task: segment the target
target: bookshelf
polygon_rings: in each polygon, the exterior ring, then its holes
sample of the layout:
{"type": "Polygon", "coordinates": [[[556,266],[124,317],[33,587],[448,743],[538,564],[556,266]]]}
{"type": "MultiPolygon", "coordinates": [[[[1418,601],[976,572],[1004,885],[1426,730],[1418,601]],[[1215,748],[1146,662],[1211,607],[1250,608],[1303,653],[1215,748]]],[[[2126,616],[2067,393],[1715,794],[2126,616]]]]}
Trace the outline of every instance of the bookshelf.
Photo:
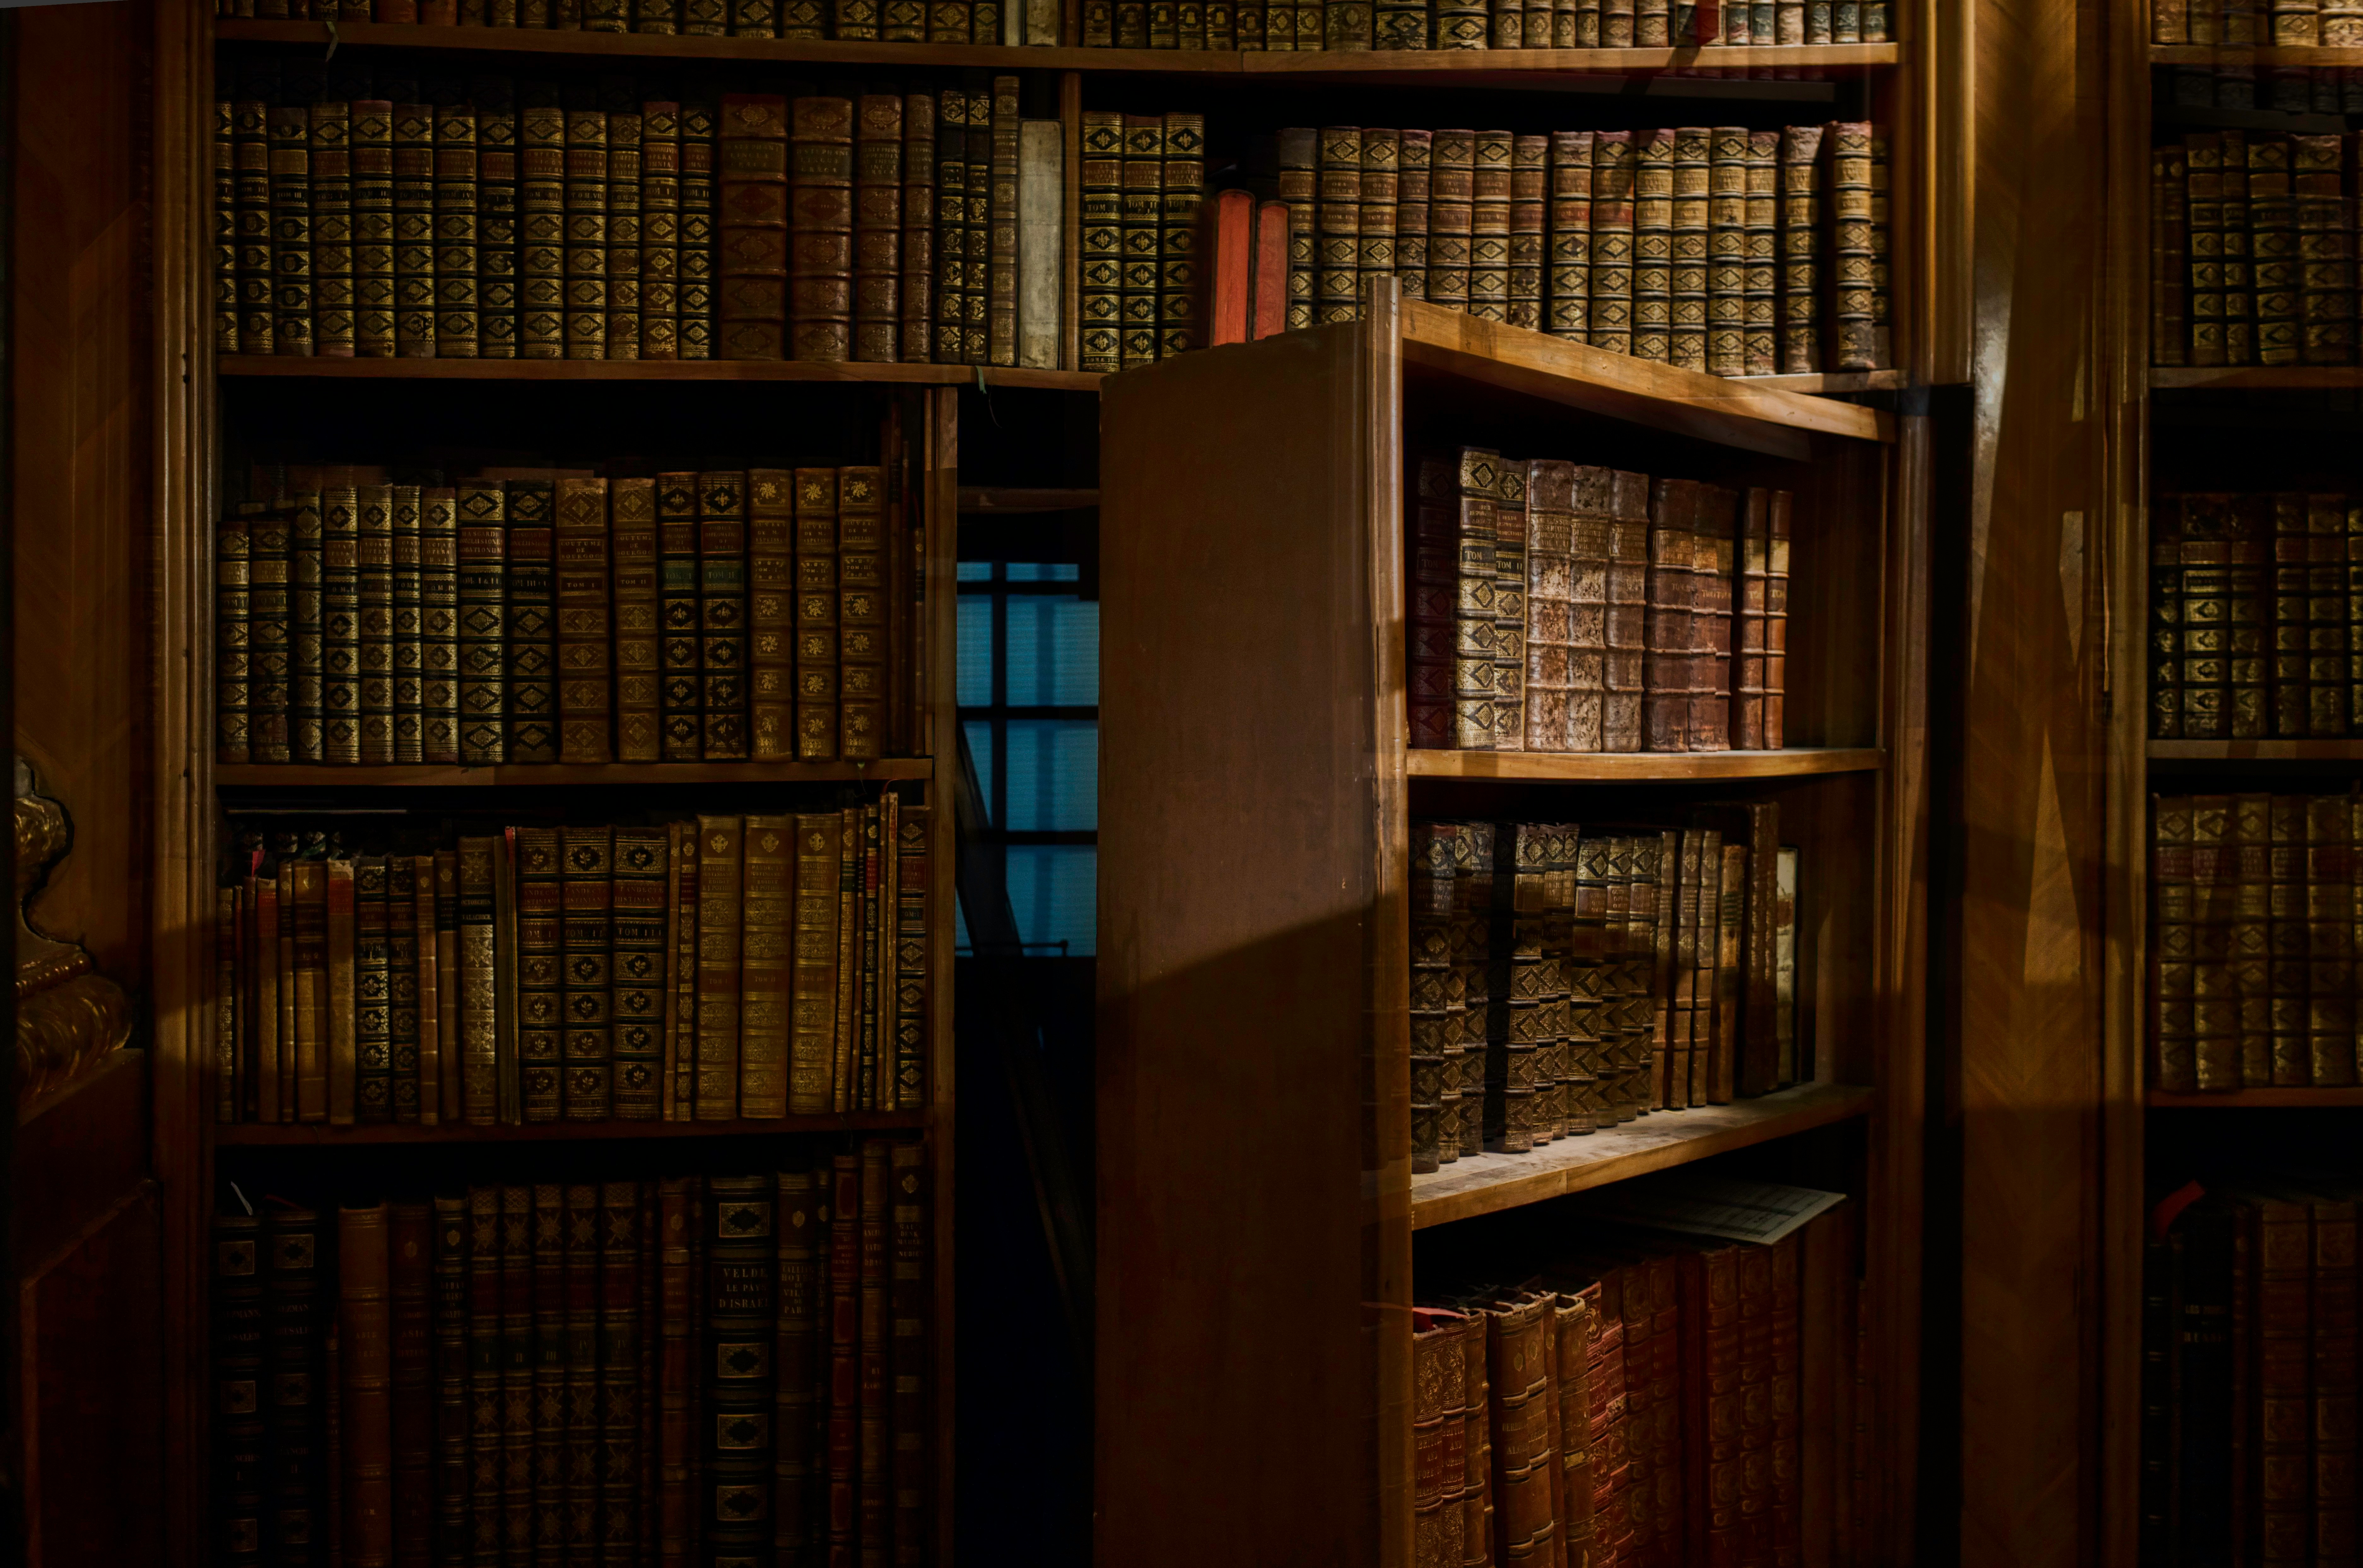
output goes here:
{"type": "MultiPolygon", "coordinates": [[[[1803,397],[1739,395],[1709,377],[1625,363],[1503,326],[1463,331],[1380,283],[1359,321],[1180,358],[1104,386],[1102,522],[1103,676],[1100,1028],[1099,1561],[1155,1565],[1246,1556],[1411,1561],[1410,1314],[1419,1291],[1415,1241],[1640,1175],[1746,1150],[1777,1163],[1809,1145],[1836,1155],[1859,1207],[1878,1408],[1866,1460],[1881,1503],[1857,1506],[1858,1532],[1814,1561],[1901,1561],[1916,1410],[1899,1369],[1917,1355],[1909,1290],[1917,1267],[1919,980],[1906,933],[1911,845],[1923,830],[1914,583],[1927,547],[1917,498],[1892,491],[1894,416],[1803,397]],[[1409,1138],[1409,839],[1413,819],[1435,815],[1645,823],[1733,783],[1780,803],[1782,841],[1797,843],[1822,894],[1801,919],[1801,974],[1811,973],[1813,1070],[1796,1088],[1728,1104],[1655,1113],[1525,1154],[1481,1154],[1414,1176],[1409,1138]],[[1407,747],[1403,631],[1406,465],[1418,452],[1458,444],[1797,488],[1801,569],[1791,624],[1790,752],[1602,756],[1429,752],[1407,747]],[[1182,1505],[1219,1492],[1221,1510],[1182,1505]]],[[[1828,1464],[1836,1433],[1807,1434],[1809,1466],[1828,1464]]]]}

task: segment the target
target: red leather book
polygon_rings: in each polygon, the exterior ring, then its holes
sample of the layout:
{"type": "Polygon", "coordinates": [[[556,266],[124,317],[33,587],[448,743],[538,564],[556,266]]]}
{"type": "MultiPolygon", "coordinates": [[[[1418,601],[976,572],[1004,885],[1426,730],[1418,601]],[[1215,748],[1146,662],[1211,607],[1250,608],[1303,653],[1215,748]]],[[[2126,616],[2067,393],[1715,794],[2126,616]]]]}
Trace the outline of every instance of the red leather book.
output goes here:
{"type": "Polygon", "coordinates": [[[1779,750],[1785,745],[1785,661],[1792,521],[1792,493],[1786,490],[1772,491],[1769,504],[1765,611],[1764,747],[1779,750]]]}
{"type": "Polygon", "coordinates": [[[1553,1482],[1557,1458],[1550,1438],[1550,1383],[1548,1349],[1555,1331],[1550,1299],[1537,1296],[1484,1310],[1480,1315],[1486,1339],[1494,1551],[1501,1564],[1525,1563],[1548,1556],[1556,1532],[1553,1482]]]}
{"type": "Polygon", "coordinates": [[[1276,336],[1287,329],[1289,298],[1289,204],[1280,201],[1266,201],[1257,204],[1250,245],[1250,304],[1249,337],[1254,340],[1276,336]]]}
{"type": "Polygon", "coordinates": [[[850,99],[818,95],[795,98],[792,105],[788,279],[789,358],[836,363],[850,358],[853,318],[854,113],[850,99]]]}
{"type": "Polygon", "coordinates": [[[341,1209],[338,1230],[339,1435],[343,1451],[337,1478],[341,1482],[343,1558],[353,1568],[387,1568],[394,1559],[393,1438],[391,1396],[391,1314],[386,1206],[341,1209]]]}
{"type": "Polygon", "coordinates": [[[1685,1562],[1704,1568],[1738,1568],[1741,1562],[1741,1498],[1744,1487],[1743,1436],[1748,1419],[1742,1315],[1743,1248],[1731,1244],[1687,1247],[1673,1255],[1679,1291],[1680,1420],[1684,1488],[1698,1501],[1681,1519],[1681,1534],[1666,1544],[1685,1562]]]}
{"type": "Polygon", "coordinates": [[[1256,203],[1251,192],[1226,189],[1204,211],[1210,219],[1211,241],[1200,240],[1212,263],[1204,271],[1210,299],[1206,310],[1210,346],[1241,343],[1252,338],[1251,301],[1254,262],[1252,248],[1256,203]]]}
{"type": "Polygon", "coordinates": [[[855,170],[852,359],[871,363],[897,360],[900,348],[904,102],[898,94],[866,94],[858,101],[855,170]]]}

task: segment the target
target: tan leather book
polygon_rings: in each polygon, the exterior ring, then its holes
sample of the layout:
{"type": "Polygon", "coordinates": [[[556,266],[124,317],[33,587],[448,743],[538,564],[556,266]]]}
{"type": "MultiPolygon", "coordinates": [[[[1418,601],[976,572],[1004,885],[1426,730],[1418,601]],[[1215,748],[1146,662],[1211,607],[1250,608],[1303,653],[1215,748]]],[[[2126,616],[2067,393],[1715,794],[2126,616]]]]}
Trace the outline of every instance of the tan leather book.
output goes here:
{"type": "Polygon", "coordinates": [[[848,761],[870,761],[882,755],[886,725],[888,632],[884,477],[881,468],[868,466],[841,468],[838,473],[838,756],[848,761]]]}
{"type": "MultiPolygon", "coordinates": [[[[1723,844],[1719,876],[1709,867],[1715,886],[1714,960],[1712,974],[1714,1021],[1710,1062],[1710,1103],[1728,1103],[1739,1094],[1741,1025],[1745,1013],[1744,966],[1750,853],[1746,845],[1723,844]]],[[[1702,945],[1707,936],[1706,900],[1702,899],[1702,945]]],[[[1701,985],[1707,984],[1708,977],[1702,973],[1701,985]]]]}
{"type": "Polygon", "coordinates": [[[823,1114],[841,1108],[836,1095],[835,1043],[841,818],[835,812],[801,813],[796,819],[790,1052],[790,1110],[797,1115],[823,1114]]]}
{"type": "Polygon", "coordinates": [[[348,859],[323,862],[321,966],[316,991],[323,1064],[326,1119],[335,1125],[355,1121],[358,1070],[357,918],[353,863],[348,859]]]}
{"type": "Polygon", "coordinates": [[[1519,751],[1525,750],[1525,713],[1526,557],[1531,532],[1525,462],[1505,459],[1497,463],[1494,521],[1495,722],[1494,750],[1519,751]]]}
{"type": "Polygon", "coordinates": [[[554,552],[560,761],[569,764],[602,764],[615,759],[610,739],[610,591],[608,480],[595,478],[561,478],[556,481],[554,552]]]}
{"type": "Polygon", "coordinates": [[[928,917],[931,892],[928,808],[898,804],[896,872],[898,891],[894,944],[893,1109],[918,1110],[928,1101],[930,952],[933,937],[928,917]]]}
{"type": "Polygon", "coordinates": [[[1688,728],[1692,750],[1730,750],[1734,597],[1734,575],[1737,545],[1738,493],[1725,487],[1703,484],[1694,487],[1692,663],[1691,709],[1688,728]]]}
{"type": "Polygon", "coordinates": [[[1461,1442],[1465,1440],[1460,1406],[1463,1364],[1460,1343],[1461,1316],[1439,1309],[1414,1309],[1411,1438],[1414,1474],[1412,1568],[1459,1568],[1461,1442]]]}
{"type": "Polygon", "coordinates": [[[435,1509],[434,1476],[436,1413],[433,1271],[436,1231],[434,1210],[427,1202],[394,1202],[386,1206],[391,1310],[391,1408],[394,1550],[396,1562],[424,1562],[432,1561],[435,1509]]]}
{"type": "Polygon", "coordinates": [[[808,761],[831,761],[838,756],[839,678],[838,508],[838,471],[833,469],[795,469],[796,599],[795,697],[798,759],[808,761]]]}
{"type": "Polygon", "coordinates": [[[733,1120],[739,1114],[738,1084],[741,1016],[742,911],[741,907],[743,820],[734,816],[701,816],[697,819],[699,867],[697,961],[697,1036],[694,1120],[733,1120]]]}
{"type": "Polygon", "coordinates": [[[501,1121],[495,886],[503,845],[496,836],[469,836],[460,838],[456,855],[456,942],[461,1103],[458,1109],[471,1125],[493,1125],[501,1121]]]}
{"type": "Polygon", "coordinates": [[[1708,1104],[1712,1075],[1709,1054],[1713,1023],[1712,976],[1719,934],[1720,834],[1712,830],[1692,829],[1682,831],[1669,1042],[1673,1083],[1681,1091],[1674,1102],[1680,1105],[1708,1104]]]}
{"type": "Polygon", "coordinates": [[[442,975],[437,914],[436,856],[422,855],[407,857],[410,902],[407,913],[412,935],[411,1008],[416,1032],[415,1074],[418,1121],[423,1125],[438,1125],[443,1116],[442,1082],[443,1034],[441,1025],[442,975]]]}
{"type": "Polygon", "coordinates": [[[567,1121],[604,1121],[614,1114],[613,994],[614,977],[612,959],[615,872],[615,830],[607,825],[568,824],[560,830],[561,888],[560,981],[562,988],[562,1114],[567,1121]]]}
{"type": "Polygon", "coordinates": [[[392,1331],[386,1205],[340,1209],[338,1230],[338,1424],[341,1441],[342,1540],[344,1561],[357,1568],[390,1568],[394,1559],[394,1464],[391,1377],[392,1331]]]}
{"type": "Polygon", "coordinates": [[[1650,608],[1650,480],[1645,475],[1613,469],[1609,474],[1604,675],[1605,694],[1602,727],[1602,749],[1612,752],[1639,751],[1644,745],[1644,708],[1650,608]]]}
{"type": "Polygon", "coordinates": [[[776,1119],[788,1110],[791,970],[795,818],[786,815],[749,815],[744,822],[740,997],[740,1040],[738,1092],[740,1116],[749,1119],[776,1119]]]}
{"type": "Polygon", "coordinates": [[[609,480],[609,550],[612,577],[613,673],[616,759],[625,762],[655,762],[660,756],[660,693],[659,556],[654,480],[641,478],[609,480]]]}
{"type": "Polygon", "coordinates": [[[559,1121],[562,1115],[565,1003],[563,976],[564,884],[559,829],[543,827],[513,828],[515,879],[515,972],[516,1046],[522,1120],[532,1122],[559,1121]]]}
{"type": "Polygon", "coordinates": [[[791,761],[795,757],[794,670],[796,588],[794,563],[794,480],[792,469],[760,469],[749,471],[748,495],[748,668],[750,755],[757,761],[791,761]]]}
{"type": "MultiPolygon", "coordinates": [[[[1525,563],[1524,649],[1525,750],[1553,752],[1568,750],[1574,719],[1571,713],[1573,497],[1575,468],[1570,463],[1537,460],[1525,464],[1528,532],[1525,563]]],[[[1597,690],[1587,690],[1584,712],[1596,729],[1597,690]]]]}

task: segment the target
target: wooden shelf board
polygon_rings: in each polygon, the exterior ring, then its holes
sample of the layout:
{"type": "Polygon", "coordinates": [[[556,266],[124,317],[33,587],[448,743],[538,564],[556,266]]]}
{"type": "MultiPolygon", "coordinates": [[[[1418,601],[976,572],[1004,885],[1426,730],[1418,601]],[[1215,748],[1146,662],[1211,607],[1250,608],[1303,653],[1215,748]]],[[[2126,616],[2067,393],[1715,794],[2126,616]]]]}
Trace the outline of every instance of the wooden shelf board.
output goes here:
{"type": "Polygon", "coordinates": [[[213,1132],[217,1147],[345,1147],[476,1143],[521,1143],[738,1137],[838,1132],[921,1129],[926,1125],[926,1112],[915,1110],[790,1117],[774,1120],[716,1121],[565,1121],[513,1125],[439,1124],[432,1127],[411,1124],[331,1125],[324,1122],[216,1125],[213,1132]]]}
{"type": "Polygon", "coordinates": [[[1894,438],[1893,418],[1881,411],[1632,358],[1408,299],[1402,304],[1402,344],[1405,359],[1451,375],[1614,417],[1800,461],[1811,453],[1807,437],[1816,434],[1889,442],[1894,438]]]}
{"type": "Polygon", "coordinates": [[[1884,753],[1877,748],[1790,748],[1778,751],[1733,751],[1712,753],[1559,754],[1414,749],[1406,751],[1406,772],[1413,777],[1538,781],[1551,780],[1633,782],[1802,776],[1876,770],[1884,764],[1884,753]]]}
{"type": "Polygon", "coordinates": [[[414,379],[505,381],[682,382],[711,381],[854,382],[963,386],[975,384],[980,372],[986,386],[1096,392],[1102,377],[1094,372],[929,364],[831,362],[788,360],[627,360],[493,359],[228,355],[216,359],[217,373],[226,378],[283,378],[341,380],[414,379]]]}
{"type": "MultiPolygon", "coordinates": [[[[2189,390],[2316,390],[2363,389],[2363,365],[2343,366],[2255,366],[2188,368],[2152,367],[2147,373],[2152,392],[2189,390]]],[[[2363,50],[2339,51],[2357,55],[2357,64],[2363,64],[2363,50]]]]}
{"type": "Polygon", "coordinates": [[[1908,383],[1908,374],[1900,368],[1864,371],[1803,373],[1736,378],[1737,385],[1814,394],[1825,394],[1903,390],[1908,383]]]}
{"type": "Polygon", "coordinates": [[[2149,1109],[2251,1109],[2351,1108],[2363,1107],[2363,1087],[2326,1088],[2298,1087],[2294,1088],[2259,1088],[2216,1093],[2181,1093],[2153,1089],[2147,1091],[2146,1103],[2149,1109]]]}
{"type": "MultiPolygon", "coordinates": [[[[1755,67],[1876,68],[1896,65],[1902,57],[1899,44],[1445,51],[1307,51],[1176,50],[764,39],[344,22],[335,31],[339,47],[368,45],[503,53],[584,55],[608,58],[701,59],[878,65],[932,65],[1007,70],[1034,69],[1292,77],[1348,74],[1416,76],[1473,74],[1612,73],[1755,67]]],[[[325,45],[330,36],[322,23],[221,19],[214,33],[222,41],[325,45]]]]}
{"type": "Polygon", "coordinates": [[[2293,46],[2151,45],[2149,49],[2149,59],[2152,65],[2224,66],[2363,66],[2363,47],[2293,46]]]}
{"type": "Polygon", "coordinates": [[[487,788],[619,786],[661,784],[761,784],[929,778],[935,767],[928,758],[885,758],[873,763],[747,763],[453,766],[424,765],[326,766],[264,764],[216,764],[212,771],[216,787],[303,791],[336,788],[434,787],[487,788]]]}
{"type": "Polygon", "coordinates": [[[2151,761],[2363,761],[2363,739],[2198,741],[2153,739],[2147,743],[2147,755],[2151,761]]]}
{"type": "Polygon", "coordinates": [[[1877,1091],[1865,1086],[1806,1085],[1733,1104],[1652,1113],[1607,1131],[1563,1139],[1531,1154],[1468,1155],[1437,1172],[1411,1177],[1411,1223],[1414,1230],[1522,1206],[1637,1176],[1869,1113],[1877,1091]]]}

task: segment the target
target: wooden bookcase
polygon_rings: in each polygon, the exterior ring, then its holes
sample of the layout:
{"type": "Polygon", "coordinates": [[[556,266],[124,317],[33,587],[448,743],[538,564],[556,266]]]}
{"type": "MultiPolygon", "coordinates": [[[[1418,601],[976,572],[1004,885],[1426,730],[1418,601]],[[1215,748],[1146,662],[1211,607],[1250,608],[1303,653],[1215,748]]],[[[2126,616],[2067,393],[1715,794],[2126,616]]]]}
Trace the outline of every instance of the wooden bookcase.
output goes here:
{"type": "MultiPolygon", "coordinates": [[[[1418,1233],[1751,1145],[1832,1138],[1860,1209],[1878,1415],[1866,1450],[1879,1496],[1850,1549],[1821,1537],[1813,1562],[1905,1560],[1914,1423],[1921,976],[1912,918],[1923,800],[1917,623],[1925,595],[1923,509],[1896,481],[1896,414],[1645,364],[1403,301],[1382,282],[1361,321],[1193,355],[1111,380],[1103,394],[1103,701],[1099,1078],[1098,1560],[1134,1565],[1287,1560],[1407,1564],[1411,1536],[1410,1330],[1418,1233]],[[1774,801],[1814,881],[1800,928],[1814,1048],[1813,1081],[1757,1099],[1646,1117],[1526,1154],[1481,1154],[1414,1176],[1409,1164],[1408,836],[1414,816],[1478,814],[1610,823],[1736,790],[1774,801]],[[1403,667],[1405,470],[1416,453],[1460,443],[1730,482],[1784,485],[1797,491],[1788,751],[1756,755],[1496,756],[1407,750],[1403,667]]],[[[1809,1467],[1830,1454],[1828,1432],[1806,1435],[1809,1467]]]]}

